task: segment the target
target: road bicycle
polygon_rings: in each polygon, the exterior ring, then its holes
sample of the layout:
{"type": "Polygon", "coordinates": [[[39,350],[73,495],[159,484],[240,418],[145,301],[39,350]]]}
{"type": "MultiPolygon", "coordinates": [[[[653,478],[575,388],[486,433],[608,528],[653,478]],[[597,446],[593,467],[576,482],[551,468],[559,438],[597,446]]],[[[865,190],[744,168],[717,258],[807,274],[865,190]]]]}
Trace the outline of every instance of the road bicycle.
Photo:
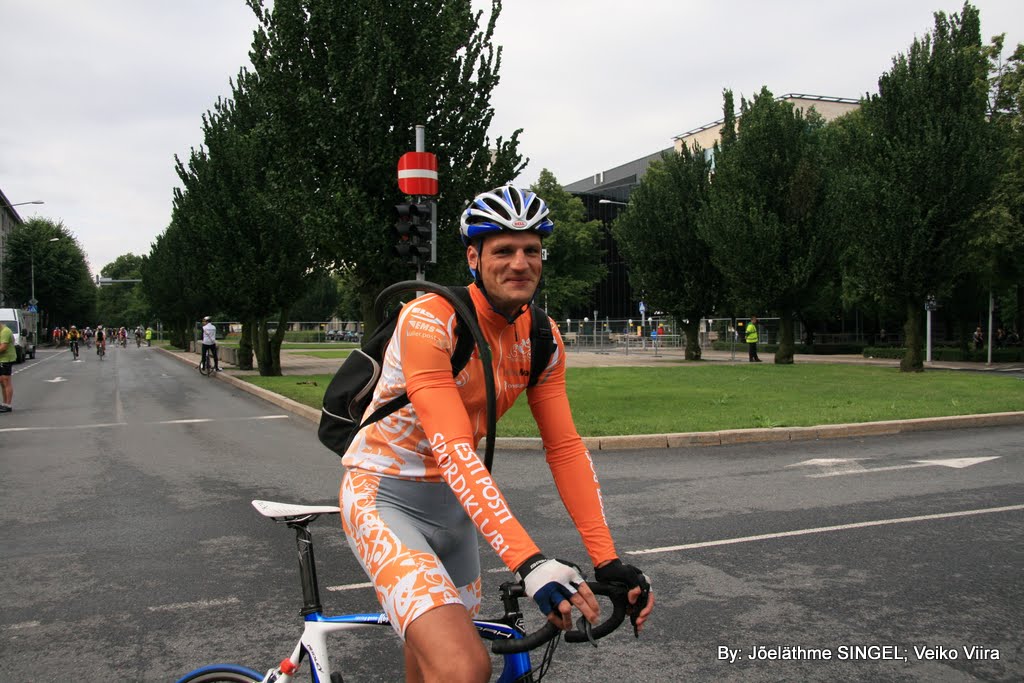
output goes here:
{"type": "Polygon", "coordinates": [[[203,350],[201,354],[201,360],[198,368],[200,373],[205,376],[209,376],[215,372],[215,368],[212,362],[212,353],[203,350]]]}
{"type": "Polygon", "coordinates": [[[72,340],[69,344],[71,352],[73,356],[73,360],[77,361],[79,357],[79,345],[78,341],[72,340]]]}
{"type": "Polygon", "coordinates": [[[96,346],[97,350],[97,356],[102,360],[105,355],[105,346],[106,346],[105,342],[97,342],[96,346]]]}
{"type": "MultiPolygon", "coordinates": [[[[262,674],[247,667],[230,664],[218,664],[201,667],[178,679],[177,683],[291,683],[305,660],[310,664],[309,679],[315,683],[343,683],[342,673],[332,668],[327,649],[327,635],[334,632],[373,627],[390,626],[387,615],[380,613],[369,613],[325,616],[321,606],[311,532],[307,526],[320,516],[338,514],[341,510],[336,506],[310,506],[255,500],[251,504],[264,516],[295,530],[303,601],[304,629],[298,644],[279,664],[262,674]]],[[[479,634],[491,643],[491,652],[503,656],[503,668],[496,683],[538,683],[548,671],[561,631],[549,622],[533,633],[525,633],[524,618],[518,602],[527,596],[520,583],[506,582],[500,585],[500,599],[505,613],[498,619],[473,621],[479,634]],[[547,644],[541,665],[534,671],[529,652],[547,644]]],[[[564,633],[564,641],[575,643],[588,642],[597,648],[596,640],[614,631],[624,620],[628,600],[626,586],[587,581],[595,595],[605,596],[611,603],[610,617],[602,623],[592,626],[581,616],[575,629],[564,633]]],[[[604,614],[607,606],[601,606],[604,614]]]]}

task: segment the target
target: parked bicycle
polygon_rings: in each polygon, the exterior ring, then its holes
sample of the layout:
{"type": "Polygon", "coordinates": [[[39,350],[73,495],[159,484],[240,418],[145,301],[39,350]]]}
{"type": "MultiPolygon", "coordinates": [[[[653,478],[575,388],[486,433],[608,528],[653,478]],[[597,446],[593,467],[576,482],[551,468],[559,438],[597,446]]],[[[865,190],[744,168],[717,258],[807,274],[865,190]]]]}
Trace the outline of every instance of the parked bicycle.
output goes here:
{"type": "MultiPolygon", "coordinates": [[[[322,515],[339,514],[338,506],[310,506],[255,500],[251,503],[264,516],[295,530],[303,598],[304,631],[291,653],[264,674],[240,665],[218,664],[201,667],[180,678],[176,683],[291,683],[306,660],[310,665],[310,680],[316,683],[343,683],[342,673],[332,668],[327,649],[327,634],[360,628],[390,626],[387,616],[381,613],[372,613],[325,616],[321,606],[310,523],[322,515]]],[[[529,635],[523,630],[524,616],[517,601],[528,596],[520,583],[506,582],[499,587],[504,616],[494,620],[475,620],[474,624],[482,638],[491,641],[491,651],[504,657],[498,683],[538,683],[547,672],[562,631],[549,622],[529,635]],[[529,652],[546,644],[547,649],[537,670],[533,669],[529,652]]],[[[593,627],[581,616],[576,629],[564,633],[564,641],[573,643],[588,642],[596,647],[596,640],[614,631],[624,620],[628,602],[627,589],[620,585],[587,582],[593,593],[611,600],[609,619],[593,627]]]]}

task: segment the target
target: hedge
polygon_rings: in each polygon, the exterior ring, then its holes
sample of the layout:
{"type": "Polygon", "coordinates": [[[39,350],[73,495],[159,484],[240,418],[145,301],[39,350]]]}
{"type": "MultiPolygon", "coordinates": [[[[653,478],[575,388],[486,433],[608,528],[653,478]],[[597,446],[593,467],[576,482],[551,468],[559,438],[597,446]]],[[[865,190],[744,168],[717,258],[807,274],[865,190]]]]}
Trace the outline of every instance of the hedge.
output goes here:
{"type": "MultiPolygon", "coordinates": [[[[988,362],[987,350],[976,351],[972,349],[965,353],[958,347],[932,347],[932,361],[961,362],[988,362]]],[[[863,351],[864,358],[876,358],[903,359],[907,349],[900,347],[866,347],[863,351]]],[[[1007,363],[1024,361],[1024,347],[1010,347],[1012,348],[994,349],[992,353],[992,362],[1007,363]]]]}

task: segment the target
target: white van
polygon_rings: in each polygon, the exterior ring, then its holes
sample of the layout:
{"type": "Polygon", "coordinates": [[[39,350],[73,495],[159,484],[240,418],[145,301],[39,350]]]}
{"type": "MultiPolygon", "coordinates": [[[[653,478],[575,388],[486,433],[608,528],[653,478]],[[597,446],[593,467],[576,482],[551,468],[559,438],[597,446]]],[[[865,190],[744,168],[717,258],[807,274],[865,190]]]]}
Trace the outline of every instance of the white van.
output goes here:
{"type": "Polygon", "coordinates": [[[27,358],[35,359],[36,349],[36,326],[37,314],[20,309],[12,308],[0,308],[0,320],[12,330],[17,357],[16,363],[21,363],[27,358]]]}

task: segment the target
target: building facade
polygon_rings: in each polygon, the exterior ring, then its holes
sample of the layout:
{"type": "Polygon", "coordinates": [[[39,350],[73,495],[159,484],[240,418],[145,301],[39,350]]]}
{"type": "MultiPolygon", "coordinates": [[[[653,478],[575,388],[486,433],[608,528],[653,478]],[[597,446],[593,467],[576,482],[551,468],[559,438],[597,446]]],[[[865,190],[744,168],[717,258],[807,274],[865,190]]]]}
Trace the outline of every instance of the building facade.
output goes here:
{"type": "Polygon", "coordinates": [[[7,255],[7,247],[10,234],[16,226],[22,224],[22,219],[4,193],[0,189],[0,307],[8,306],[7,301],[5,275],[7,255]]]}

